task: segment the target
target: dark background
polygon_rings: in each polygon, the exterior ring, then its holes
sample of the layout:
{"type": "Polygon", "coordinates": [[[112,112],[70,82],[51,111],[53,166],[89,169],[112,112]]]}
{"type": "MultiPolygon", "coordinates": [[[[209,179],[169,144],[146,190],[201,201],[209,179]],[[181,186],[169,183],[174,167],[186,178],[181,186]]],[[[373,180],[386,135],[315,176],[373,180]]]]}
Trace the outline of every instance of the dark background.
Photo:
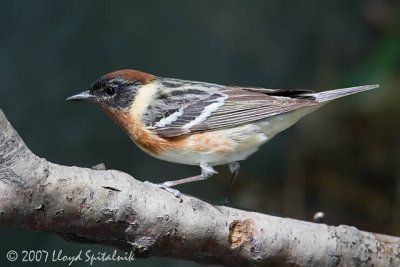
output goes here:
{"type": "MultiPolygon", "coordinates": [[[[103,161],[108,168],[122,170],[141,180],[160,181],[198,174],[199,168],[160,161],[145,154],[136,147],[123,132],[94,105],[64,102],[66,97],[87,89],[91,82],[107,72],[127,68],[143,70],[160,76],[205,81],[223,84],[283,88],[301,88],[322,90],[380,82],[381,89],[340,99],[315,112],[275,138],[242,164],[242,169],[231,193],[231,205],[239,208],[310,221],[316,211],[326,212],[326,224],[349,224],[364,230],[400,236],[400,100],[400,9],[397,1],[381,0],[352,1],[344,0],[328,0],[212,1],[89,1],[0,1],[0,107],[34,153],[55,163],[90,167],[103,161]]],[[[39,249],[61,250],[74,255],[80,250],[113,251],[106,248],[65,242],[56,235],[13,229],[0,229],[0,266],[19,266],[5,259],[7,250],[39,249]]],[[[181,191],[215,203],[221,195],[229,180],[227,166],[217,168],[221,175],[206,181],[179,187],[181,191]]],[[[186,261],[153,258],[126,264],[140,266],[200,266],[186,261]]],[[[89,266],[86,262],[72,266],[89,266]]],[[[107,263],[120,267],[123,263],[107,263]]]]}

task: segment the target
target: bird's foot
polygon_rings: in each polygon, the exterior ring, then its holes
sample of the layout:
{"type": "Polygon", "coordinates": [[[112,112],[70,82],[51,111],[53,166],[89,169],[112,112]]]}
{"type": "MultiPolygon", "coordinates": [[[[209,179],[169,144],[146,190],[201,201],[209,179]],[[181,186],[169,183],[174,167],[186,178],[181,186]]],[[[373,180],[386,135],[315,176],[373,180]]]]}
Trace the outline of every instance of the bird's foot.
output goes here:
{"type": "Polygon", "coordinates": [[[143,182],[147,185],[148,185],[163,189],[172,194],[177,198],[183,198],[180,196],[182,196],[181,192],[179,190],[172,188],[171,187],[172,184],[170,182],[158,183],[154,183],[147,181],[143,182]]]}

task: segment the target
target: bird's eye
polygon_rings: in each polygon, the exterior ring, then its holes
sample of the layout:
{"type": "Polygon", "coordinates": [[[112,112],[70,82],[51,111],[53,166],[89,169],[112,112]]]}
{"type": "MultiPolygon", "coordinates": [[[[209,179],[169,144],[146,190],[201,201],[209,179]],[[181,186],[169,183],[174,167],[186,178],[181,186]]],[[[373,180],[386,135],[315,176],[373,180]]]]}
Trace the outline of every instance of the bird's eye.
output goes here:
{"type": "Polygon", "coordinates": [[[107,86],[109,87],[104,88],[104,92],[109,96],[110,96],[110,97],[115,95],[116,91],[115,88],[111,87],[107,86]]]}

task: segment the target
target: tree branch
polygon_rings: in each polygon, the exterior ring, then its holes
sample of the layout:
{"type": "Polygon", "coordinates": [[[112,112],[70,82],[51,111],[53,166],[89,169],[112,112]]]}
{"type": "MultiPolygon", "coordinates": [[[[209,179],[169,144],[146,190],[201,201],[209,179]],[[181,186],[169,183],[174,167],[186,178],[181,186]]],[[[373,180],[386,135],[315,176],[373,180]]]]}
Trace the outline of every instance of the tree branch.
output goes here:
{"type": "Polygon", "coordinates": [[[220,206],[215,206],[184,194],[180,200],[166,191],[149,186],[120,171],[110,170],[96,170],[85,168],[63,166],[51,163],[33,154],[26,146],[0,110],[0,226],[10,226],[56,233],[70,239],[91,242],[113,246],[127,251],[132,250],[136,257],[161,256],[183,259],[206,263],[235,266],[400,266],[400,238],[360,231],[353,227],[342,225],[336,227],[277,217],[220,206]]]}

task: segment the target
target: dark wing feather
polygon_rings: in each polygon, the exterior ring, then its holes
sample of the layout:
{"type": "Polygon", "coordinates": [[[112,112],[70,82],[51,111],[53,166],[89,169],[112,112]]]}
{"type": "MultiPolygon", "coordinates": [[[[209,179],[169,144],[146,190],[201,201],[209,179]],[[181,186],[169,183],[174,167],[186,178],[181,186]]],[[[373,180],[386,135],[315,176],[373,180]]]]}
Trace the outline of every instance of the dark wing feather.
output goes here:
{"type": "Polygon", "coordinates": [[[275,89],[259,88],[255,88],[247,87],[245,88],[238,88],[251,92],[255,92],[273,96],[281,96],[295,98],[303,98],[307,97],[311,99],[314,97],[310,96],[306,96],[303,94],[310,94],[315,93],[315,92],[311,90],[301,89],[275,89]]]}
{"type": "Polygon", "coordinates": [[[174,119],[165,124],[159,125],[156,124],[148,128],[155,132],[159,137],[172,137],[195,132],[200,132],[224,128],[234,127],[243,124],[255,121],[301,108],[319,104],[311,98],[301,97],[301,93],[309,93],[309,91],[301,90],[292,90],[292,96],[279,96],[282,95],[291,95],[287,92],[285,93],[281,90],[263,89],[228,87],[212,93],[205,98],[181,106],[182,109],[176,112],[174,119]],[[205,112],[205,110],[211,111],[213,112],[205,112]]]}
{"type": "Polygon", "coordinates": [[[307,99],[287,97],[273,96],[235,88],[224,90],[224,92],[228,97],[223,105],[203,122],[190,128],[190,132],[199,131],[203,131],[234,126],[259,120],[276,115],[284,113],[304,107],[316,105],[318,103],[311,99],[307,99]]]}

